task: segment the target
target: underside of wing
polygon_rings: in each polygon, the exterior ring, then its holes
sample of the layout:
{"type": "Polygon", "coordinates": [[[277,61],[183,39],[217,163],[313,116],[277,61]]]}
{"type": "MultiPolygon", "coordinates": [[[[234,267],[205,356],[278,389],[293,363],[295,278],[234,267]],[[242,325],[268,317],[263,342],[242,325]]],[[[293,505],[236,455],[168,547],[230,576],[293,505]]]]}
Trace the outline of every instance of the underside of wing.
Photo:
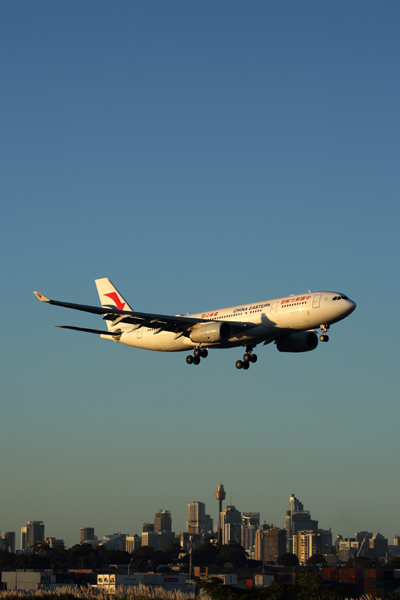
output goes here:
{"type": "Polygon", "coordinates": [[[109,331],[86,328],[84,328],[75,326],[59,325],[58,328],[70,329],[71,330],[86,332],[95,334],[99,335],[108,336],[111,338],[114,338],[119,339],[122,333],[122,331],[121,330],[109,331]]]}

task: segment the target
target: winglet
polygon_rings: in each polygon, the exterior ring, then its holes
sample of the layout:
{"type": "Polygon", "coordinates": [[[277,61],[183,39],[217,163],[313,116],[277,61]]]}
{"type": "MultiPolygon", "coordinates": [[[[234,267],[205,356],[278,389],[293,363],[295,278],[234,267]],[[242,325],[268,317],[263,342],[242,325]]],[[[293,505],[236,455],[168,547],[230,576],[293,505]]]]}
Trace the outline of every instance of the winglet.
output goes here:
{"type": "Polygon", "coordinates": [[[50,300],[38,292],[36,291],[34,291],[35,296],[42,302],[50,302],[50,300]]]}

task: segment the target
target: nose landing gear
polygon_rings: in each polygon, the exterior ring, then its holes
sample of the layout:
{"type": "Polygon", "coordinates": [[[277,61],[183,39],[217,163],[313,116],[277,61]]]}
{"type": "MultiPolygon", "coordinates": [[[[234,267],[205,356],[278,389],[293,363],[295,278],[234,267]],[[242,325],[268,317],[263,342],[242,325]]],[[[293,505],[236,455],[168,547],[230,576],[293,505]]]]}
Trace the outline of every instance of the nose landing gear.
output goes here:
{"type": "Polygon", "coordinates": [[[256,359],[258,358],[256,354],[252,354],[252,347],[246,347],[246,351],[243,356],[243,361],[241,360],[237,360],[235,364],[236,368],[238,369],[242,369],[246,370],[249,369],[250,363],[254,363],[258,360],[256,359]]]}
{"type": "Polygon", "coordinates": [[[329,329],[329,324],[322,324],[321,326],[320,324],[320,328],[322,332],[322,333],[319,338],[321,342],[327,342],[329,341],[329,337],[326,333],[329,329]]]}
{"type": "Polygon", "coordinates": [[[206,348],[196,347],[193,352],[193,356],[189,354],[186,358],[187,365],[188,364],[193,364],[197,365],[200,363],[200,359],[202,358],[206,358],[208,355],[208,351],[206,348]]]}

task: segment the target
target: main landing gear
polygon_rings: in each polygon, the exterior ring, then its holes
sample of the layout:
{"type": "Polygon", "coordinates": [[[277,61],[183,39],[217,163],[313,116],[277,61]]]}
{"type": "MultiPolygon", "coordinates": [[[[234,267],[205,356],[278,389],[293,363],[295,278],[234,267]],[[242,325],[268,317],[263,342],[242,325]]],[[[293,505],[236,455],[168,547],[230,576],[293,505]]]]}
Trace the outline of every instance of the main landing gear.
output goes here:
{"type": "Polygon", "coordinates": [[[208,350],[205,348],[198,347],[194,349],[193,356],[191,355],[187,355],[186,360],[187,364],[193,364],[197,365],[200,363],[200,359],[202,358],[206,358],[208,355],[208,350]]]}
{"type": "Polygon", "coordinates": [[[320,324],[320,328],[322,332],[322,333],[319,338],[321,342],[327,342],[329,341],[329,337],[326,333],[329,329],[329,324],[322,324],[321,326],[320,324]]]}
{"type": "Polygon", "coordinates": [[[235,364],[237,369],[242,369],[246,370],[249,369],[250,363],[254,363],[258,360],[256,359],[258,358],[256,354],[252,354],[252,347],[247,347],[245,352],[243,356],[243,361],[241,360],[237,360],[235,364]]]}

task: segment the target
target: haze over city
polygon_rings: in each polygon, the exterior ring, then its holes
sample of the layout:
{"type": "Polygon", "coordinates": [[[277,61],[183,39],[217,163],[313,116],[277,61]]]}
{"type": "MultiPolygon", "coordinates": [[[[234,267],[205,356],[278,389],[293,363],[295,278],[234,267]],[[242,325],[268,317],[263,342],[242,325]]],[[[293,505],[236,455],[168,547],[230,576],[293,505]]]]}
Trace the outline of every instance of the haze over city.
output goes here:
{"type": "Polygon", "coordinates": [[[174,531],[185,531],[187,502],[202,501],[216,522],[215,488],[222,479],[229,502],[242,511],[260,511],[261,519],[282,527],[289,495],[294,491],[323,527],[346,537],[363,530],[381,533],[391,541],[399,533],[398,498],[399,353],[396,302],[399,295],[399,61],[398,27],[400,8],[398,2],[200,2],[22,2],[0,4],[1,97],[2,305],[0,457],[2,489],[0,530],[17,532],[30,520],[44,520],[47,534],[64,539],[67,547],[79,542],[79,528],[93,525],[99,536],[119,531],[134,534],[160,509],[171,510],[174,531]],[[186,365],[185,354],[154,353],[121,346],[88,334],[58,329],[54,325],[106,328],[100,317],[40,304],[31,292],[38,289],[50,298],[93,305],[99,303],[94,279],[108,276],[134,309],[172,316],[322,289],[342,292],[358,303],[356,312],[330,329],[330,342],[304,354],[281,354],[273,344],[257,348],[258,362],[247,372],[235,370],[238,350],[211,351],[198,367],[186,365]]]}

